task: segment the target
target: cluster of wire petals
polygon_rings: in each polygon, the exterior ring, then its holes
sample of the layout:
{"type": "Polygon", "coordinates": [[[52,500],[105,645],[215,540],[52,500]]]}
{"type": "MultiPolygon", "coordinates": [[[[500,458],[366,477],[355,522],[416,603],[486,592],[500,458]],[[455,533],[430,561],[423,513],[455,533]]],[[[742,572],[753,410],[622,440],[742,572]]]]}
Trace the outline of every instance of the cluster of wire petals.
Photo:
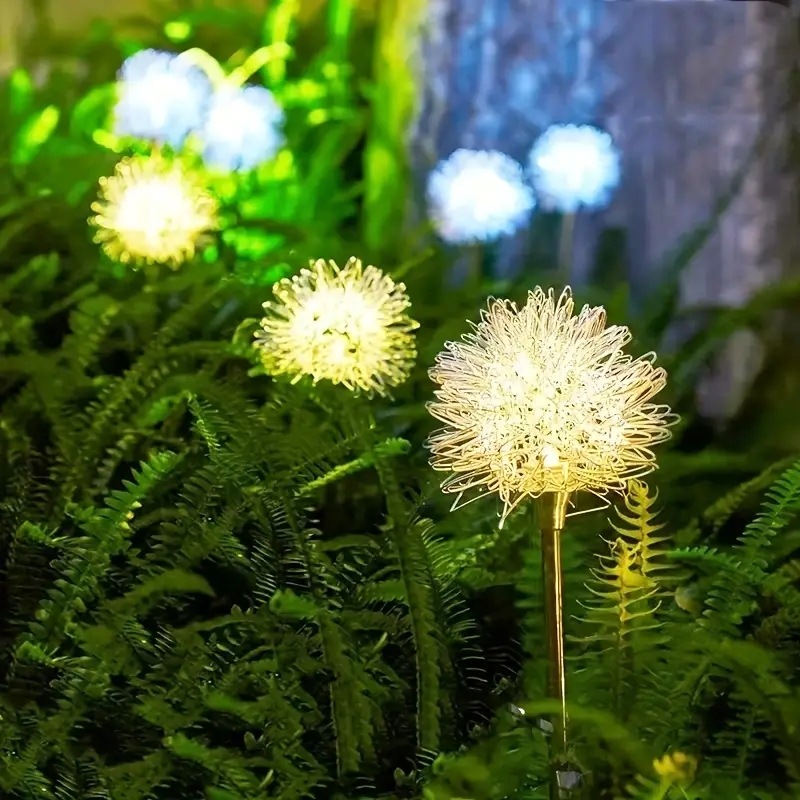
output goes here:
{"type": "Polygon", "coordinates": [[[179,55],[147,48],[132,55],[124,63],[119,74],[117,102],[114,109],[115,129],[117,133],[180,147],[188,134],[201,124],[212,90],[211,83],[203,71],[179,55]]]}
{"type": "Polygon", "coordinates": [[[217,202],[192,175],[183,169],[179,163],[153,155],[128,157],[119,162],[112,177],[101,177],[99,199],[91,206],[96,215],[89,221],[97,228],[95,239],[112,259],[125,263],[161,263],[176,267],[192,257],[206,233],[217,227],[217,202]]]}
{"type": "Polygon", "coordinates": [[[291,376],[295,383],[308,375],[315,383],[324,380],[368,393],[386,394],[388,389],[403,382],[411,370],[416,354],[413,332],[419,325],[406,314],[411,304],[403,284],[397,283],[374,266],[364,267],[360,260],[352,258],[341,268],[333,261],[318,260],[296,275],[278,282],[273,288],[274,300],[263,303],[266,314],[256,335],[256,344],[260,349],[265,367],[271,374],[291,376]]]}
{"type": "Polygon", "coordinates": [[[549,492],[589,491],[601,495],[610,490],[622,490],[626,481],[652,471],[656,465],[651,446],[668,438],[670,425],[677,419],[667,407],[649,402],[665,386],[666,372],[654,366],[655,353],[635,359],[622,351],[632,336],[625,326],[607,326],[604,308],[585,306],[576,316],[569,287],[558,297],[537,287],[522,308],[507,300],[491,300],[478,323],[460,341],[447,343],[429,374],[439,387],[428,410],[445,425],[428,439],[434,469],[452,473],[442,484],[443,491],[457,493],[456,507],[466,492],[497,493],[504,505],[503,520],[522,500],[549,492]]]}
{"type": "Polygon", "coordinates": [[[582,208],[590,210],[601,208],[608,204],[620,180],[620,156],[610,135],[606,132],[588,125],[553,125],[542,134],[532,147],[529,157],[532,181],[542,208],[566,213],[575,213],[582,208]]]}
{"type": "Polygon", "coordinates": [[[525,182],[522,165],[500,151],[479,151],[460,149],[439,164],[429,177],[427,187],[427,200],[432,224],[441,238],[451,244],[469,244],[492,241],[515,232],[526,224],[535,204],[534,192],[525,182]]]}
{"type": "Polygon", "coordinates": [[[274,157],[283,145],[284,138],[281,128],[284,118],[283,111],[269,90],[258,86],[224,87],[216,91],[211,100],[205,120],[198,133],[203,145],[203,157],[206,165],[228,171],[245,171],[253,169],[274,157]]]}

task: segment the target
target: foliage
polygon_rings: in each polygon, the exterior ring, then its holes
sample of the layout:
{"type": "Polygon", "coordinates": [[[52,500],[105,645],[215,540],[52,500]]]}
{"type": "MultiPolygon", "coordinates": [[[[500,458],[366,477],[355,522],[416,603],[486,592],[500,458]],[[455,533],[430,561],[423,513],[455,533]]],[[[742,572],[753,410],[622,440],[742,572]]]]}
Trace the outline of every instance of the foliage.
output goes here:
{"type": "MultiPolygon", "coordinates": [[[[666,798],[789,798],[797,795],[800,764],[796,723],[800,709],[797,687],[797,572],[794,557],[799,537],[795,527],[800,509],[800,462],[795,462],[772,483],[755,517],[742,528],[733,547],[697,546],[669,549],[670,538],[655,520],[655,497],[644,484],[633,482],[620,514],[623,524],[612,523],[609,551],[584,592],[584,609],[572,620],[570,686],[571,756],[583,775],[583,785],[571,797],[659,800],[666,798]]],[[[425,792],[431,800],[469,796],[480,800],[505,797],[546,797],[542,784],[525,784],[525,768],[542,763],[542,735],[538,731],[540,717],[554,710],[551,702],[517,698],[480,743],[446,763],[425,792]],[[504,775],[511,785],[481,777],[504,775]]],[[[737,490],[697,521],[706,532],[719,530],[748,495],[737,490]]],[[[522,688],[526,696],[542,696],[534,685],[522,688]]]]}
{"type": "MultiPolygon", "coordinates": [[[[428,430],[426,369],[446,338],[458,338],[488,293],[517,297],[549,273],[535,262],[524,279],[454,288],[447,273],[452,255],[428,249],[396,223],[408,195],[401,142],[414,97],[402,50],[418,9],[394,17],[381,5],[376,21],[347,0],[328,3],[314,16],[289,0],[270,4],[267,16],[190,1],[150,22],[130,20],[111,32],[99,27],[78,45],[39,38],[37,46],[83,58],[85,76],[56,56],[45,81],[21,67],[4,83],[0,181],[0,796],[20,800],[336,798],[545,798],[547,750],[539,552],[531,543],[536,521],[522,508],[497,532],[497,504],[488,499],[449,514],[420,447],[428,430]],[[180,270],[133,270],[104,258],[85,223],[100,175],[109,175],[122,154],[148,148],[108,135],[113,74],[123,57],[143,47],[203,48],[224,71],[249,70],[286,108],[286,147],[274,161],[236,180],[205,176],[224,206],[223,234],[180,270]],[[283,383],[265,376],[252,343],[256,319],[274,281],[316,257],[345,259],[355,254],[407,283],[420,329],[415,372],[393,397],[369,401],[340,388],[283,383]]],[[[688,423],[664,457],[660,490],[632,482],[612,526],[596,513],[571,519],[564,543],[572,743],[586,798],[792,798],[800,786],[800,708],[797,697],[800,465],[756,441],[738,455],[721,440],[702,450],[693,441],[692,386],[721,338],[741,324],[761,328],[773,309],[797,303],[797,286],[790,283],[765,291],[744,311],[707,310],[708,324],[669,356],[674,400],[688,423]]],[[[631,321],[640,352],[660,345],[676,316],[675,280],[639,308],[623,286],[586,287],[579,299],[605,302],[613,322],[631,321]]],[[[672,271],[675,278],[713,227],[711,223],[683,245],[672,271]]]]}
{"type": "MultiPolygon", "coordinates": [[[[326,398],[337,407],[334,415],[305,392],[266,386],[247,375],[249,351],[241,345],[187,340],[188,320],[207,308],[208,292],[177,312],[121,374],[96,380],[99,352],[88,352],[79,332],[117,312],[106,334],[144,313],[133,302],[120,309],[98,303],[73,315],[72,333],[58,353],[19,375],[19,361],[4,364],[5,378],[21,385],[4,410],[4,618],[3,791],[16,796],[57,796],[63,782],[77,797],[94,790],[111,797],[175,796],[178,787],[189,795],[303,797],[309,790],[371,774],[402,745],[410,755],[451,743],[461,717],[453,707],[460,650],[468,650],[469,633],[447,543],[438,539],[402,489],[393,462],[408,445],[360,422],[365,411],[347,396],[326,398]],[[380,494],[363,473],[376,468],[391,510],[385,535],[360,517],[380,518],[380,494]],[[327,535],[313,521],[322,506],[338,520],[327,535]],[[391,713],[411,702],[417,692],[418,722],[391,713]],[[416,668],[402,657],[408,640],[416,643],[416,668]],[[396,543],[393,551],[381,544],[387,534],[396,543]]],[[[98,335],[99,351],[115,339],[98,335]]]]}

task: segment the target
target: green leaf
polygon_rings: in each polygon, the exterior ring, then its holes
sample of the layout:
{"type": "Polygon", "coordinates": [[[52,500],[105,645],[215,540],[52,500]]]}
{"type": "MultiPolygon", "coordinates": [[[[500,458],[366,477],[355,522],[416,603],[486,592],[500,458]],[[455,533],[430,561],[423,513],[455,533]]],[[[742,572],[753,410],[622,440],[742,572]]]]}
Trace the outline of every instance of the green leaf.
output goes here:
{"type": "Polygon", "coordinates": [[[110,110],[115,102],[117,89],[116,84],[110,83],[95,88],[90,91],[75,105],[70,118],[70,131],[73,135],[78,134],[93,134],[98,128],[102,128],[106,122],[110,110]]]}
{"type": "Polygon", "coordinates": [[[275,613],[281,616],[299,619],[308,619],[315,618],[320,610],[312,600],[300,596],[289,590],[282,590],[275,593],[270,601],[270,609],[275,613]]]}
{"type": "Polygon", "coordinates": [[[178,19],[167,22],[164,27],[164,34],[173,42],[180,43],[185,41],[192,35],[192,26],[188,21],[178,19]]]}
{"type": "Polygon", "coordinates": [[[198,575],[174,568],[144,581],[120,598],[111,602],[109,606],[117,613],[130,613],[133,609],[144,601],[156,595],[169,594],[196,593],[213,596],[214,592],[205,579],[198,575]]]}
{"type": "Polygon", "coordinates": [[[32,99],[34,90],[33,83],[29,74],[25,69],[17,68],[12,73],[9,79],[9,104],[12,115],[16,117],[20,116],[30,109],[32,99]]]}
{"type": "Polygon", "coordinates": [[[240,800],[241,795],[232,793],[226,790],[221,789],[217,787],[206,787],[205,792],[209,800],[240,800]]]}
{"type": "Polygon", "coordinates": [[[223,234],[223,241],[235,250],[240,258],[255,260],[263,258],[283,243],[284,239],[283,235],[270,233],[253,228],[240,228],[227,229],[223,234]]]}
{"type": "Polygon", "coordinates": [[[15,535],[17,540],[21,542],[24,541],[33,544],[43,546],[53,547],[57,546],[57,542],[54,536],[54,531],[50,530],[46,530],[39,525],[29,521],[24,521],[17,530],[15,535]]]}
{"type": "Polygon", "coordinates": [[[145,411],[139,419],[139,424],[145,427],[149,428],[162,423],[173,410],[181,403],[185,401],[188,396],[188,392],[182,391],[155,400],[145,411]]]}
{"type": "Polygon", "coordinates": [[[22,128],[16,138],[12,153],[12,162],[17,165],[23,165],[29,163],[40,149],[50,138],[56,129],[60,116],[60,112],[56,106],[51,105],[43,109],[28,120],[22,128]]]}

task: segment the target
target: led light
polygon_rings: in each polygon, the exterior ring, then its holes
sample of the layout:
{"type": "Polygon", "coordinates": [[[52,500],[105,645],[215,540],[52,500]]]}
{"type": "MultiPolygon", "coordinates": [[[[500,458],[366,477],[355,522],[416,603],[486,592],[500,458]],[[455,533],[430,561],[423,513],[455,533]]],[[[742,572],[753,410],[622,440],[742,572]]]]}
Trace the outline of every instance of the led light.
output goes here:
{"type": "Polygon", "coordinates": [[[342,269],[331,261],[318,260],[295,276],[279,281],[272,290],[276,299],[263,304],[266,314],[256,335],[265,366],[273,374],[291,375],[294,383],[309,375],[314,382],[325,380],[356,390],[385,394],[388,388],[402,383],[410,372],[416,353],[413,331],[418,325],[406,313],[410,303],[403,284],[397,284],[374,266],[364,268],[360,260],[351,258],[342,269]]]}
{"type": "Polygon", "coordinates": [[[148,49],[136,53],[125,61],[118,76],[118,99],[115,109],[115,132],[119,135],[126,135],[179,147],[190,131],[202,124],[211,92],[211,83],[203,71],[180,56],[166,52],[148,49]]]}
{"type": "Polygon", "coordinates": [[[117,165],[114,175],[100,179],[100,198],[91,206],[96,215],[89,221],[98,229],[95,239],[112,259],[125,263],[164,263],[176,267],[194,255],[197,245],[205,233],[217,227],[217,203],[207,191],[178,165],[157,156],[137,156],[123,160],[117,165]]]}
{"type": "Polygon", "coordinates": [[[622,491],[626,481],[655,469],[655,458],[649,447],[670,437],[668,427],[676,420],[667,407],[650,404],[649,400],[665,386],[666,372],[653,366],[654,353],[634,359],[621,350],[632,338],[627,327],[605,325],[605,309],[585,306],[577,316],[573,315],[574,302],[568,288],[559,298],[537,287],[521,310],[509,301],[494,300],[460,342],[448,342],[429,374],[439,386],[429,412],[446,426],[429,437],[433,468],[451,473],[441,488],[461,496],[471,490],[498,493],[504,505],[503,520],[525,497],[537,497],[547,492],[568,493],[585,490],[601,494],[611,490],[622,491]]]}
{"type": "Polygon", "coordinates": [[[224,87],[216,92],[212,98],[205,121],[199,131],[203,146],[203,158],[209,166],[228,171],[248,171],[274,158],[282,146],[284,140],[281,128],[284,118],[283,112],[271,93],[265,88],[253,86],[242,88],[224,87]]]}
{"type": "Polygon", "coordinates": [[[429,177],[427,189],[429,212],[432,223],[441,238],[450,244],[466,244],[492,240],[512,234],[525,224],[535,205],[532,189],[525,184],[522,167],[507,155],[496,151],[476,151],[460,149],[438,165],[429,177]]]}
{"type": "Polygon", "coordinates": [[[582,207],[589,209],[597,209],[607,204],[620,179],[619,155],[609,134],[591,126],[566,125],[549,127],[535,143],[530,154],[530,166],[534,189],[543,208],[573,214],[582,207]]]}

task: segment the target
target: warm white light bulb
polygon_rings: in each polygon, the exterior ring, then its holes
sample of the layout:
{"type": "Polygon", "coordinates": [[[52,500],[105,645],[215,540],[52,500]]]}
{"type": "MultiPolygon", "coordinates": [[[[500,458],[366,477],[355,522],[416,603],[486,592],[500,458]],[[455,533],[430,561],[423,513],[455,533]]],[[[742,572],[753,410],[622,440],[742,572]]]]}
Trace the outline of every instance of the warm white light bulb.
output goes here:
{"type": "Polygon", "coordinates": [[[98,230],[95,237],[110,257],[124,263],[164,263],[175,267],[192,256],[203,235],[217,226],[217,203],[205,189],[178,165],[156,156],[136,156],[119,162],[113,176],[100,179],[100,199],[91,206],[96,214],[90,221],[98,230]]]}

